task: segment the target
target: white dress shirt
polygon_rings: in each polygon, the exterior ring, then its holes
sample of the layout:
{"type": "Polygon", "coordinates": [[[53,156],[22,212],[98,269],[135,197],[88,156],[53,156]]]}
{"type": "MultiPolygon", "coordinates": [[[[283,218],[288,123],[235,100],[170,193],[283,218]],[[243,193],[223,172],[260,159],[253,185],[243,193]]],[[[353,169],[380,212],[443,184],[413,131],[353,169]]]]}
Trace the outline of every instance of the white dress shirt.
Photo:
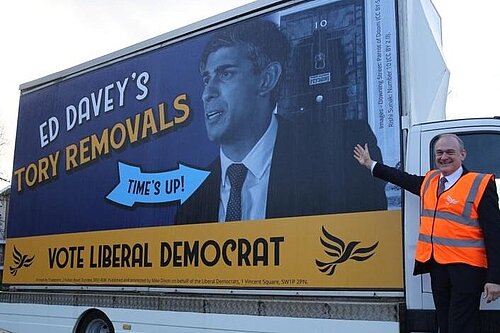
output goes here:
{"type": "Polygon", "coordinates": [[[463,172],[463,168],[461,165],[456,171],[451,174],[447,176],[440,175],[440,179],[444,177],[446,177],[447,181],[445,184],[445,191],[452,187],[458,180],[462,174],[463,172]]]}
{"type": "Polygon", "coordinates": [[[220,148],[221,168],[221,183],[220,192],[219,217],[219,222],[223,222],[225,218],[231,186],[229,179],[226,174],[229,165],[233,163],[242,163],[247,167],[248,172],[243,185],[241,197],[242,205],[242,220],[264,219],[266,214],[267,196],[272,156],[276,139],[278,127],[278,123],[275,115],[273,114],[269,127],[261,138],[241,162],[234,162],[227,157],[220,148]]]}

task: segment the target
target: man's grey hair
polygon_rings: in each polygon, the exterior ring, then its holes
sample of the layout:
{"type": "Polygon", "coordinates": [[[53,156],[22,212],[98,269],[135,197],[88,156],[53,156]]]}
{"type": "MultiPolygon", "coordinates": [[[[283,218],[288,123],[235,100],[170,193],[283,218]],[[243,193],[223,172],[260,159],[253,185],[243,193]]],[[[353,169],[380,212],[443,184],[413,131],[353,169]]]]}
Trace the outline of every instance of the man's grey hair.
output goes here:
{"type": "Polygon", "coordinates": [[[449,137],[453,138],[459,143],[460,151],[465,151],[465,145],[462,139],[457,135],[453,133],[445,133],[447,134],[443,134],[439,135],[437,140],[441,139],[442,138],[449,137]]]}

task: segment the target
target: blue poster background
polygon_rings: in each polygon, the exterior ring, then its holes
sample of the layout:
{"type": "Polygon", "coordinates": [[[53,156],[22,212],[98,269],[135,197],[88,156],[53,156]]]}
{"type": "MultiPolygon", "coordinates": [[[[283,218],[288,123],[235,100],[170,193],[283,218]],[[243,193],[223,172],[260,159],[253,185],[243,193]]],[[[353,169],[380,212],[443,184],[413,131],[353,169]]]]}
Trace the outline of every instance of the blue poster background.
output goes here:
{"type": "Polygon", "coordinates": [[[218,147],[207,140],[203,118],[203,108],[201,98],[202,84],[199,72],[199,55],[209,35],[204,35],[132,58],[121,62],[22,96],[20,105],[14,169],[36,162],[40,158],[59,150],[58,178],[18,192],[13,190],[10,211],[9,236],[14,237],[57,233],[167,225],[171,224],[176,210],[177,202],[148,205],[137,204],[131,209],[108,201],[105,196],[119,183],[118,162],[141,166],[142,172],[158,172],[177,168],[180,161],[202,168],[212,162],[218,152],[218,147]],[[157,109],[159,103],[166,103],[168,118],[174,113],[172,104],[176,95],[187,94],[190,111],[190,120],[186,126],[179,126],[170,131],[149,136],[146,140],[124,146],[121,150],[110,153],[82,166],[66,172],[64,168],[64,151],[66,146],[94,133],[100,136],[103,130],[149,108],[157,109]],[[124,107],[118,107],[118,94],[115,83],[114,110],[104,113],[101,106],[101,114],[66,132],[65,107],[70,104],[77,104],[81,98],[116,81],[128,77],[133,73],[149,72],[149,95],[142,101],[136,101],[134,93],[125,93],[124,107]],[[46,146],[40,149],[39,125],[52,116],[57,116],[60,126],[58,137],[46,146]]]}
{"type": "MultiPolygon", "coordinates": [[[[168,45],[85,73],[28,93],[21,96],[19,113],[8,231],[8,237],[20,237],[66,233],[173,225],[180,202],[136,203],[130,206],[114,202],[106,198],[120,182],[119,164],[141,168],[140,172],[149,174],[169,172],[178,168],[180,164],[206,171],[219,154],[218,145],[209,141],[205,129],[203,104],[201,98],[203,86],[199,71],[200,56],[207,42],[215,32],[209,32],[168,45]],[[169,129],[122,147],[81,166],[65,171],[66,147],[94,134],[100,137],[103,131],[151,108],[158,123],[158,104],[165,103],[168,121],[176,115],[173,105],[176,96],[186,94],[190,111],[188,120],[169,129]],[[111,84],[115,85],[110,91],[114,109],[104,114],[101,102],[101,113],[66,132],[66,106],[77,105],[83,97],[88,97],[111,84]],[[19,192],[16,171],[58,151],[59,155],[56,177],[31,187],[23,186],[19,192]],[[41,148],[40,125],[55,116],[59,121],[59,133],[55,140],[41,148]],[[147,72],[149,76],[147,97],[141,100],[135,98],[141,92],[132,78],[147,72]],[[123,106],[119,106],[119,95],[116,82],[129,78],[124,95],[123,106]]],[[[291,64],[294,68],[294,77],[287,77],[288,84],[285,88],[285,98],[278,102],[278,112],[293,117],[307,118],[311,124],[328,128],[322,132],[306,125],[300,127],[302,131],[289,145],[291,150],[297,149],[296,142],[309,141],[299,135],[308,135],[315,139],[305,152],[322,159],[321,150],[330,151],[330,143],[342,147],[342,153],[336,151],[325,159],[329,164],[313,169],[306,165],[296,173],[301,179],[289,178],[284,185],[294,184],[293,190],[300,191],[302,183],[314,191],[314,186],[330,183],[347,182],[340,188],[347,188],[348,171],[333,172],[339,160],[347,160],[352,164],[347,170],[358,168],[352,157],[353,143],[337,133],[347,128],[347,123],[368,123],[367,83],[364,24],[364,1],[360,0],[342,1],[315,1],[266,15],[266,19],[273,20],[286,32],[295,51],[291,64]],[[324,179],[313,176],[319,173],[324,179]]],[[[364,204],[370,204],[371,193],[364,191],[362,197],[356,197],[356,208],[350,211],[363,211],[364,204]]],[[[399,126],[395,126],[392,131],[384,133],[384,140],[399,143],[399,126]]],[[[317,197],[307,196],[310,201],[321,200],[330,194],[327,188],[317,192],[317,197]]],[[[283,193],[296,200],[294,191],[275,188],[278,198],[283,193]]],[[[349,193],[338,191],[337,196],[346,201],[349,193]]],[[[316,159],[304,156],[313,166],[316,159]]],[[[385,20],[395,20],[390,14],[385,20]]],[[[366,185],[361,182],[359,191],[366,185]]]]}

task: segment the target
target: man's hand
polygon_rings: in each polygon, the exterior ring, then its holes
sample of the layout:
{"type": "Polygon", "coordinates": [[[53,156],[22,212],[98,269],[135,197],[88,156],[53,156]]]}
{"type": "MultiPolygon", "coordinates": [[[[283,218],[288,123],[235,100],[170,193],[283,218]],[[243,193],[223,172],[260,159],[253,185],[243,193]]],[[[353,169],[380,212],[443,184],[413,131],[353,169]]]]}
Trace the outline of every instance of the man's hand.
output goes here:
{"type": "Polygon", "coordinates": [[[486,283],[484,287],[484,293],[483,298],[487,300],[485,301],[488,303],[495,301],[500,297],[500,284],[490,283],[486,283]]]}
{"type": "Polygon", "coordinates": [[[370,154],[368,148],[368,144],[365,143],[364,147],[363,147],[359,144],[357,144],[354,148],[354,158],[362,165],[363,165],[369,169],[371,169],[371,168],[373,161],[370,156],[370,154]]]}

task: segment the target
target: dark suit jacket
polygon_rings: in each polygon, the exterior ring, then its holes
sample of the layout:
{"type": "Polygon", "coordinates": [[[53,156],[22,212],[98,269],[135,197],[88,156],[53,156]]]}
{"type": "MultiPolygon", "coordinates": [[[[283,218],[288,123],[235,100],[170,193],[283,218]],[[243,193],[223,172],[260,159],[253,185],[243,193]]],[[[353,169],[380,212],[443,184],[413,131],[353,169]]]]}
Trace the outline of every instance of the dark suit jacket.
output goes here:
{"type": "MultiPolygon", "coordinates": [[[[478,206],[479,223],[483,231],[488,261],[487,282],[500,283],[500,211],[498,203],[498,196],[495,181],[490,181],[487,186],[478,206]]],[[[421,186],[424,180],[424,176],[412,175],[394,168],[388,167],[378,162],[373,170],[374,176],[392,183],[399,186],[412,193],[419,195],[421,186]]],[[[422,263],[416,262],[415,266],[414,275],[425,273],[429,272],[430,266],[426,263],[422,263]]],[[[464,167],[464,174],[470,172],[464,167]]]]}
{"type": "MultiPolygon", "coordinates": [[[[317,124],[317,126],[305,126],[299,121],[293,122],[278,116],[278,131],[271,164],[266,213],[266,218],[272,218],[379,210],[384,210],[388,207],[384,189],[385,183],[374,178],[359,166],[353,157],[353,146],[359,142],[367,142],[371,147],[376,148],[376,139],[367,123],[363,121],[347,121],[343,124],[317,124]]],[[[218,222],[221,175],[220,159],[218,157],[209,168],[211,173],[202,185],[178,210],[175,223],[182,224],[218,222]]],[[[380,149],[373,149],[376,157],[381,158],[380,149]]]]}

